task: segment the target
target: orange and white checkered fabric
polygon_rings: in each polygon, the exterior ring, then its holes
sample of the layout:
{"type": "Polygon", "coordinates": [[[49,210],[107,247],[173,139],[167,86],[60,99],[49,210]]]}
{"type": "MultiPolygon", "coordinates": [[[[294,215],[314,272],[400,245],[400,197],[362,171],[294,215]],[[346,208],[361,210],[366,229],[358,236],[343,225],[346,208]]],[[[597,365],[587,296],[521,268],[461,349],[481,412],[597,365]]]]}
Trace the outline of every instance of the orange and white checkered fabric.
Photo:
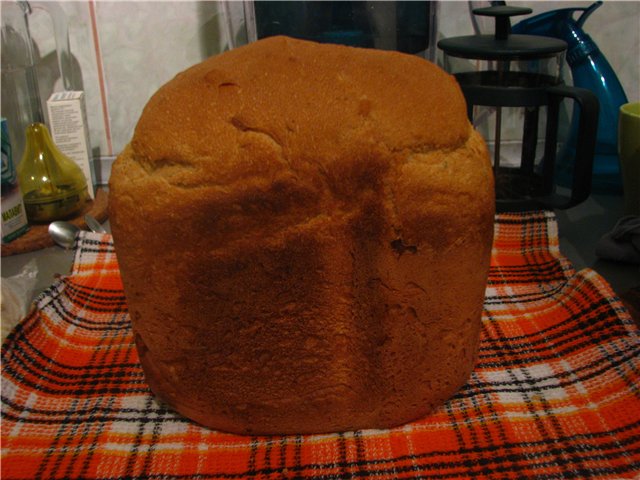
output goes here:
{"type": "Polygon", "coordinates": [[[237,479],[462,478],[640,478],[640,332],[604,280],[591,270],[576,271],[559,253],[556,219],[551,212],[497,215],[492,265],[486,296],[480,353],[473,376],[456,396],[427,418],[390,430],[366,430],[322,435],[264,436],[239,436],[220,433],[199,426],[159,404],[148,391],[134,345],[111,236],[85,233],[79,238],[73,271],[38,297],[37,308],[12,332],[2,348],[2,479],[237,479]]]}

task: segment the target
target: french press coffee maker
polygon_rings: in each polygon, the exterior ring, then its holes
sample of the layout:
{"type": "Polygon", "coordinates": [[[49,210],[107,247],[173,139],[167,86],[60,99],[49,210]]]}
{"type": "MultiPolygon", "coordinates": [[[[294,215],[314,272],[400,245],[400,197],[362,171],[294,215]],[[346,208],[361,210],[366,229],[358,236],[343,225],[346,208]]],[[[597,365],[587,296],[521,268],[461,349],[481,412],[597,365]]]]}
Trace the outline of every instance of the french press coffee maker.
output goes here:
{"type": "Polygon", "coordinates": [[[583,202],[590,195],[592,170],[596,139],[599,105],[597,97],[589,90],[567,86],[561,83],[561,67],[567,46],[566,42],[555,38],[510,34],[510,16],[530,14],[532,9],[502,5],[472,10],[474,14],[495,17],[495,34],[455,37],[441,40],[437,45],[445,53],[445,65],[458,81],[466,99],[469,119],[477,126],[481,120],[487,121],[488,129],[485,135],[493,151],[493,166],[496,188],[496,207],[498,211],[521,211],[535,209],[565,209],[583,202]],[[555,177],[561,104],[564,99],[572,99],[579,107],[578,145],[570,187],[566,193],[556,186],[555,177]],[[511,149],[513,156],[505,155],[511,149]],[[491,138],[490,130],[495,131],[491,138]]]}

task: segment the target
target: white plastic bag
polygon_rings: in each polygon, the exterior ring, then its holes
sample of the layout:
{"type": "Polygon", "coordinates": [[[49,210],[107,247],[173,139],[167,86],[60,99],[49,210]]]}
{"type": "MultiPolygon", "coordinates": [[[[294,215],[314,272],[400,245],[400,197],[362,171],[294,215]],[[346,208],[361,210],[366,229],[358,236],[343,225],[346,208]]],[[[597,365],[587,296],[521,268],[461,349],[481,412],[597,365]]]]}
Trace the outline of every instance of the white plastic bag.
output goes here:
{"type": "Polygon", "coordinates": [[[37,280],[38,268],[35,259],[31,259],[23,268],[19,274],[6,278],[2,278],[0,304],[1,302],[1,341],[3,342],[14,327],[26,316],[30,309],[32,304],[31,300],[34,292],[37,280]]]}

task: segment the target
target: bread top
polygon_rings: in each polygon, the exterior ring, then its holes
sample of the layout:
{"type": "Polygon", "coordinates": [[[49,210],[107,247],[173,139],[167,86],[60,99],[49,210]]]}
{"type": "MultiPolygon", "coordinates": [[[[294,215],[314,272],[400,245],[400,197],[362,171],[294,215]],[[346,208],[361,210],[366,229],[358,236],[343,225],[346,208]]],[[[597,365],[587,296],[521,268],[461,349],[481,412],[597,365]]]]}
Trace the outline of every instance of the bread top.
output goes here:
{"type": "Polygon", "coordinates": [[[427,210],[447,216],[465,202],[464,215],[474,217],[469,223],[492,216],[493,192],[490,164],[484,143],[468,122],[464,97],[454,78],[425,59],[400,53],[310,42],[284,37],[271,37],[215,56],[182,72],[156,92],[143,111],[132,140],[113,167],[111,179],[111,213],[116,231],[129,215],[138,222],[168,222],[167,231],[175,219],[189,217],[209,229],[208,245],[227,245],[240,237],[253,241],[281,233],[285,227],[320,221],[328,216],[338,222],[380,201],[395,227],[407,237],[423,238],[426,226],[417,212],[427,210]]]}
{"type": "Polygon", "coordinates": [[[256,167],[242,150],[254,146],[241,139],[248,131],[263,136],[282,151],[283,159],[296,162],[318,162],[329,169],[330,163],[360,150],[363,144],[381,144],[391,151],[408,150],[423,152],[439,148],[454,148],[462,144],[470,134],[463,97],[453,77],[434,65],[417,57],[398,53],[308,42],[280,36],[268,38],[211,58],[181,73],[157,92],[148,103],[137,126],[132,144],[137,157],[149,171],[179,165],[196,168],[183,180],[191,184],[229,184],[244,177],[256,167]],[[209,163],[213,156],[215,165],[209,163]]]}

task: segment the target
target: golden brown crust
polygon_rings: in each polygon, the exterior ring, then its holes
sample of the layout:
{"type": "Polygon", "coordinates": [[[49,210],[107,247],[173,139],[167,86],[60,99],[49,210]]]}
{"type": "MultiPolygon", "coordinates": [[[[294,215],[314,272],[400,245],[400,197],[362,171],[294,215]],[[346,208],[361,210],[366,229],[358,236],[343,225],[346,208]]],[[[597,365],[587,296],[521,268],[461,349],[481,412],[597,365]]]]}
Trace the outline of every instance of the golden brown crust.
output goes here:
{"type": "Polygon", "coordinates": [[[493,182],[485,143],[466,121],[464,100],[453,78],[420,58],[395,53],[316,44],[277,36],[234,50],[192,67],[161,88],[145,108],[130,145],[119,157],[112,170],[110,217],[130,312],[146,377],[155,392],[186,416],[211,427],[237,433],[307,433],[393,426],[420,417],[452,395],[467,379],[474,362],[493,231],[493,182]]]}

